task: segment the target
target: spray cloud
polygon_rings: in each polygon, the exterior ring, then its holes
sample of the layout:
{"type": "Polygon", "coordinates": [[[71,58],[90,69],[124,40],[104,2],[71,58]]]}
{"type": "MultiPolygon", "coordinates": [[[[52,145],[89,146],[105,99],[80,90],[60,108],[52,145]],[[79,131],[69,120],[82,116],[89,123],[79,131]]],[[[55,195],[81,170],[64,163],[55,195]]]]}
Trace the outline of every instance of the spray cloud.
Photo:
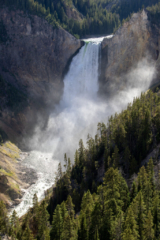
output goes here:
{"type": "Polygon", "coordinates": [[[73,160],[75,151],[78,147],[78,141],[82,138],[85,144],[88,133],[93,137],[96,133],[98,122],[102,122],[107,123],[108,117],[116,112],[118,113],[127,106],[128,103],[133,101],[133,98],[140,96],[140,94],[148,89],[155,74],[155,67],[146,59],[144,59],[123,78],[127,80],[124,86],[123,90],[119,90],[113,97],[106,101],[98,96],[98,59],[100,47],[100,42],[94,40],[94,42],[91,42],[82,47],[79,53],[73,59],[69,71],[65,77],[64,82],[64,93],[60,102],[56,107],[54,113],[50,116],[46,130],[42,131],[38,125],[36,129],[34,137],[29,142],[29,144],[32,148],[38,150],[30,152],[24,162],[35,168],[39,175],[38,181],[27,190],[21,202],[15,209],[20,217],[32,206],[32,200],[34,193],[38,193],[39,200],[43,198],[44,194],[44,190],[48,189],[54,182],[55,172],[59,161],[63,162],[64,154],[65,153],[73,160]]]}
{"type": "Polygon", "coordinates": [[[97,94],[98,90],[98,55],[100,46],[100,42],[93,43],[91,42],[82,48],[77,56],[75,56],[71,64],[69,71],[64,80],[64,93],[61,102],[57,106],[55,111],[50,117],[47,128],[45,132],[41,132],[39,127],[37,127],[33,138],[29,143],[36,148],[39,146],[39,150],[45,152],[53,152],[53,159],[57,159],[62,162],[63,160],[64,153],[67,153],[69,157],[73,160],[74,153],[78,146],[79,139],[83,139],[85,144],[87,134],[90,133],[93,138],[96,133],[97,125],[98,122],[102,122],[107,123],[108,117],[116,112],[118,113],[127,106],[128,103],[132,102],[134,97],[140,96],[140,94],[148,89],[155,74],[155,68],[146,58],[139,62],[136,67],[129,72],[125,77],[127,81],[123,89],[107,101],[102,100],[97,94]]]}

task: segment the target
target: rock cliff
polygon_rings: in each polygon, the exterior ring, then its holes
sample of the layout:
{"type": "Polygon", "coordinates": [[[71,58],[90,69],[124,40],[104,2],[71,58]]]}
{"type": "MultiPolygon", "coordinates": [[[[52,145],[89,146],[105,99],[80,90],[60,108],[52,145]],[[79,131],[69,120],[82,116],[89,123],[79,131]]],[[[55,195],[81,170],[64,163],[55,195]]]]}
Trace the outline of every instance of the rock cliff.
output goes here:
{"type": "Polygon", "coordinates": [[[46,20],[36,16],[28,15],[22,11],[16,10],[11,11],[6,8],[2,8],[0,11],[0,103],[1,107],[0,120],[0,127],[3,128],[13,141],[14,136],[22,135],[30,131],[35,122],[39,120],[39,114],[44,116],[43,117],[42,127],[45,125],[48,115],[48,109],[53,108],[56,102],[58,102],[63,90],[63,76],[71,58],[82,45],[81,41],[75,38],[63,29],[53,29],[51,25],[48,24],[46,20]]]}
{"type": "Polygon", "coordinates": [[[109,39],[105,38],[102,43],[102,53],[100,83],[101,83],[100,92],[106,95],[112,94],[122,88],[127,80],[125,77],[137,64],[140,61],[145,58],[151,63],[154,64],[157,70],[157,74],[155,79],[153,79],[153,83],[159,79],[160,73],[160,62],[159,58],[160,44],[160,29],[157,27],[152,25],[149,19],[148,13],[144,10],[140,13],[133,14],[133,15],[129,22],[125,22],[122,27],[118,29],[113,38],[109,39]]]}

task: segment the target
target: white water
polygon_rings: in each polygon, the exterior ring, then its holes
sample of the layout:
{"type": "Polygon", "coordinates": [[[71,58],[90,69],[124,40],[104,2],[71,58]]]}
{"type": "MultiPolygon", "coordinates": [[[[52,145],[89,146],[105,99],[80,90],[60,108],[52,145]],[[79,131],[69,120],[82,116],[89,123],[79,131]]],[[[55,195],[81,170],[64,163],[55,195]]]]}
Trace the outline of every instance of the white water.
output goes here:
{"type": "Polygon", "coordinates": [[[90,42],[83,46],[79,53],[73,60],[71,64],[69,72],[66,76],[64,80],[64,94],[62,100],[60,104],[63,106],[71,106],[73,101],[80,98],[85,97],[90,98],[96,96],[96,95],[98,91],[98,60],[99,55],[100,43],[98,42],[90,42]]]}
{"type": "Polygon", "coordinates": [[[22,189],[25,193],[20,204],[13,209],[16,210],[16,211],[19,217],[20,217],[25,214],[27,210],[31,207],[32,207],[32,200],[35,193],[36,193],[39,200],[42,200],[45,196],[45,191],[51,187],[54,184],[55,172],[57,168],[59,162],[56,160],[53,161],[52,154],[50,153],[43,153],[36,151],[34,151],[27,154],[29,155],[23,160],[23,164],[29,167],[34,169],[36,171],[38,175],[38,179],[36,183],[30,186],[27,190],[23,189],[22,189]]]}
{"type": "Polygon", "coordinates": [[[96,39],[86,39],[86,45],[82,47],[77,55],[73,59],[68,72],[64,79],[64,92],[61,100],[54,113],[50,117],[47,128],[43,133],[37,125],[34,137],[29,142],[30,146],[35,149],[40,148],[37,152],[33,151],[28,158],[26,158],[24,162],[35,168],[39,175],[38,181],[27,190],[20,205],[15,208],[19,216],[22,216],[32,205],[32,199],[35,192],[41,199],[44,195],[44,190],[52,186],[54,182],[55,173],[58,162],[63,162],[63,157],[66,152],[69,158],[70,156],[73,163],[75,150],[78,148],[78,143],[80,139],[83,139],[85,144],[87,135],[89,133],[94,137],[97,127],[97,123],[103,121],[107,123],[108,116],[124,109],[128,103],[132,101],[134,97],[139,96],[141,92],[147,90],[152,79],[155,71],[153,66],[145,60],[141,63],[127,75],[128,81],[126,88],[119,92],[110,102],[102,101],[102,99],[97,96],[98,88],[98,72],[100,45],[103,38],[96,39]]]}
{"type": "Polygon", "coordinates": [[[89,43],[86,39],[87,43],[80,50],[78,54],[74,57],[72,61],[68,72],[64,79],[64,92],[61,100],[59,104],[54,112],[50,117],[46,131],[42,133],[38,126],[33,140],[29,143],[32,147],[35,146],[35,147],[40,146],[41,151],[52,151],[55,159],[63,160],[64,153],[68,153],[68,157],[69,156],[73,157],[75,150],[78,146],[78,142],[82,137],[85,141],[88,133],[90,132],[94,134],[96,130],[97,121],[102,119],[102,115],[105,116],[105,110],[102,102],[99,103],[100,99],[98,98],[97,93],[99,88],[98,83],[98,74],[99,60],[100,46],[102,39],[90,39],[89,43]]]}

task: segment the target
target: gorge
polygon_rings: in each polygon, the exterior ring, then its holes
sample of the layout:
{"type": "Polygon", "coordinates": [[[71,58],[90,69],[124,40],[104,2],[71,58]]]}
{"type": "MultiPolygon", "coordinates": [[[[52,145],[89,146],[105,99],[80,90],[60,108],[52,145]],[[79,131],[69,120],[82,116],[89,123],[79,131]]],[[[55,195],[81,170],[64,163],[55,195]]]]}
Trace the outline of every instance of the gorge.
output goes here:
{"type": "Polygon", "coordinates": [[[54,183],[55,168],[59,162],[63,162],[65,152],[73,161],[75,149],[78,147],[79,138],[86,142],[88,133],[94,136],[96,133],[96,126],[98,122],[103,122],[107,123],[107,118],[113,114],[118,113],[126,107],[128,103],[145,91],[154,83],[159,79],[159,28],[151,24],[148,13],[144,10],[133,15],[129,21],[124,23],[122,27],[112,36],[102,38],[81,40],[76,39],[62,28],[53,29],[44,19],[34,15],[29,15],[20,10],[15,10],[11,11],[5,7],[0,9],[1,23],[1,29],[6,34],[0,44],[0,62],[1,88],[2,92],[1,105],[0,126],[7,134],[10,140],[16,143],[23,150],[29,150],[29,156],[24,160],[24,164],[27,164],[37,170],[39,174],[39,178],[36,184],[31,186],[31,192],[26,192],[22,202],[16,209],[21,216],[32,203],[32,196],[38,191],[40,200],[43,195],[44,191],[54,183]],[[38,164],[43,162],[42,167],[38,164]],[[53,162],[53,167],[49,169],[53,162]],[[10,92],[11,87],[14,91],[10,92]]]}
{"type": "Polygon", "coordinates": [[[142,240],[160,239],[160,79],[160,0],[97,0],[0,0],[0,180],[0,239],[27,240],[127,240],[131,239],[142,240]]]}
{"type": "Polygon", "coordinates": [[[55,173],[59,162],[63,164],[64,154],[65,152],[73,164],[75,151],[78,147],[78,142],[81,138],[85,143],[88,133],[92,138],[96,134],[97,124],[99,122],[107,123],[108,117],[113,114],[117,113],[126,108],[128,103],[132,102],[134,97],[139,97],[141,93],[148,89],[155,75],[155,66],[151,64],[145,59],[138,63],[136,67],[131,70],[127,77],[128,81],[123,89],[118,92],[107,100],[102,97],[98,94],[99,88],[99,81],[101,58],[101,45],[103,40],[111,39],[114,35],[92,39],[85,39],[85,44],[73,58],[68,71],[64,78],[64,89],[62,97],[59,103],[55,107],[55,111],[50,115],[47,127],[43,130],[37,124],[33,137],[29,138],[28,145],[29,149],[33,149],[22,163],[32,167],[38,174],[38,178],[37,182],[27,189],[20,204],[15,209],[18,215],[21,216],[32,206],[32,200],[35,192],[41,201],[44,196],[44,192],[53,185],[56,173],[55,173]]]}

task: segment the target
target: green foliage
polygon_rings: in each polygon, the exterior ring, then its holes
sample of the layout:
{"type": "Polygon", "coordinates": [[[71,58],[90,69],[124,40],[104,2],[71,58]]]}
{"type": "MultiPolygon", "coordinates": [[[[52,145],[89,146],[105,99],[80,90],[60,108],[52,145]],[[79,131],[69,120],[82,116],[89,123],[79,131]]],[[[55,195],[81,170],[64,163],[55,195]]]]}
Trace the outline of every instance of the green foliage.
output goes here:
{"type": "Polygon", "coordinates": [[[141,97],[134,99],[132,107],[130,103],[125,111],[109,118],[107,126],[103,123],[98,123],[97,133],[94,140],[89,134],[87,138],[87,148],[80,139],[78,151],[76,149],[74,165],[71,164],[71,159],[64,155],[64,166],[65,170],[63,173],[61,164],[59,164],[56,179],[56,186],[48,207],[46,201],[39,203],[36,195],[34,195],[33,202],[33,208],[26,214],[21,225],[19,223],[15,212],[13,212],[9,225],[4,204],[0,201],[0,232],[5,233],[9,233],[13,239],[17,237],[18,240],[44,239],[49,240],[94,240],[117,240],[158,239],[160,234],[160,173],[155,172],[153,158],[149,159],[148,163],[140,168],[141,162],[153,148],[153,146],[158,145],[160,141],[156,134],[160,133],[159,117],[160,111],[160,97],[158,92],[153,94],[150,90],[147,94],[141,94],[141,97]],[[100,181],[99,170],[103,168],[105,172],[102,179],[100,181]],[[131,173],[138,173],[132,176],[131,173]],[[50,223],[48,222],[50,214],[50,223]],[[128,187],[127,181],[130,183],[128,187]]]}
{"type": "Polygon", "coordinates": [[[135,240],[139,239],[138,228],[137,222],[136,222],[132,208],[128,208],[130,209],[128,210],[124,226],[124,230],[122,234],[122,240],[129,240],[127,239],[135,240]]]}
{"type": "Polygon", "coordinates": [[[153,24],[160,24],[160,4],[159,0],[156,4],[149,7],[146,9],[148,10],[150,14],[149,13],[150,20],[151,20],[153,24]]]}
{"type": "MultiPolygon", "coordinates": [[[[114,32],[124,21],[129,19],[132,13],[138,11],[144,7],[150,6],[153,4],[157,4],[149,9],[156,20],[157,15],[158,17],[159,11],[158,12],[159,7],[158,0],[146,0],[126,1],[102,0],[94,1],[96,0],[58,0],[60,1],[52,0],[0,0],[0,3],[8,6],[11,8],[15,7],[23,10],[28,13],[37,15],[46,19],[54,28],[61,27],[65,29],[75,36],[76,38],[83,37],[87,35],[104,34],[110,34],[114,32]],[[74,19],[69,17],[67,11],[69,7],[71,12],[76,10],[79,17],[79,20],[74,19]],[[109,5],[110,3],[112,7],[107,10],[108,3],[109,5]]],[[[6,30],[0,22],[0,41],[5,42],[7,39],[6,30]]]]}
{"type": "Polygon", "coordinates": [[[8,232],[7,224],[8,220],[7,214],[7,210],[3,202],[1,200],[0,203],[0,233],[3,233],[1,234],[6,233],[8,232]]]}

